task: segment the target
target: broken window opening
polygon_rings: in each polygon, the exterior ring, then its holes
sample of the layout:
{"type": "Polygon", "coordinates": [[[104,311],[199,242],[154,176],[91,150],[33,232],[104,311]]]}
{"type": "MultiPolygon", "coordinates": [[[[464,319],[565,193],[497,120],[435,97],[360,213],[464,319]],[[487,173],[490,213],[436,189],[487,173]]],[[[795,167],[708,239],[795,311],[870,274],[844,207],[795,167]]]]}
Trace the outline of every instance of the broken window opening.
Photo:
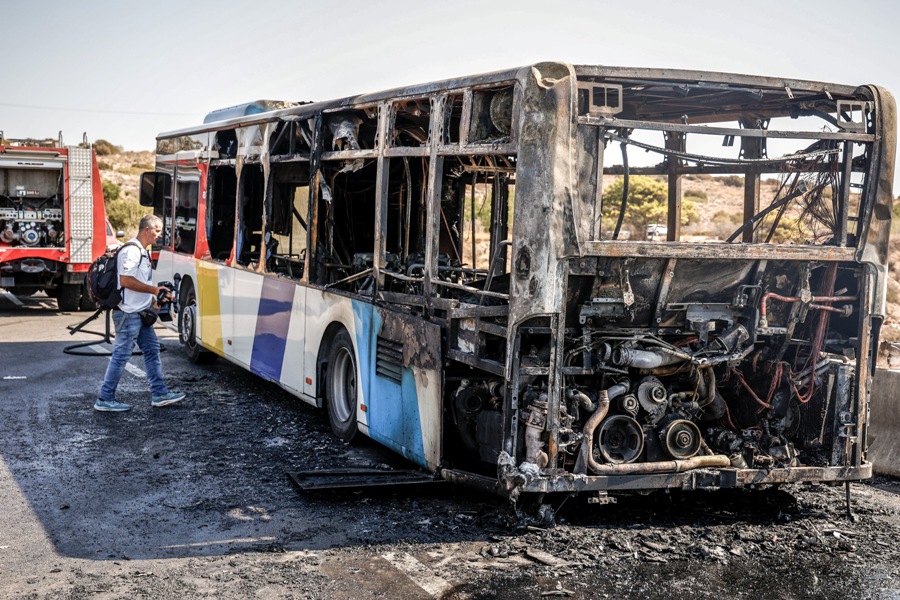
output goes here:
{"type": "Polygon", "coordinates": [[[370,149],[375,148],[377,133],[377,108],[350,110],[325,114],[325,125],[323,129],[325,152],[370,149]]]}
{"type": "Polygon", "coordinates": [[[514,90],[512,85],[498,88],[474,90],[472,94],[472,110],[468,133],[468,142],[473,144],[502,143],[509,142],[512,130],[514,90]]]}
{"type": "Polygon", "coordinates": [[[429,98],[419,98],[399,101],[392,104],[393,121],[391,145],[395,147],[423,147],[428,145],[429,139],[429,128],[431,109],[431,102],[429,98]]]}
{"type": "MultiPolygon", "coordinates": [[[[509,249],[512,239],[512,220],[515,194],[514,181],[515,159],[511,157],[489,156],[470,156],[457,159],[447,159],[441,197],[441,218],[439,241],[441,256],[447,265],[438,264],[439,279],[462,284],[477,294],[477,290],[490,291],[493,298],[509,292],[508,276],[510,265],[509,249]]],[[[472,301],[472,295],[451,289],[450,294],[472,301]]]]}
{"type": "Polygon", "coordinates": [[[266,232],[264,239],[266,258],[266,271],[294,279],[301,279],[304,273],[306,260],[308,225],[309,181],[309,166],[305,163],[285,163],[272,165],[270,178],[272,187],[271,206],[267,212],[266,232]]]}
{"type": "Polygon", "coordinates": [[[312,136],[308,121],[293,117],[286,119],[278,125],[274,135],[270,138],[269,152],[272,157],[282,157],[309,156],[312,143],[312,136]]]}
{"type": "Polygon", "coordinates": [[[176,171],[175,226],[175,251],[192,255],[195,251],[199,193],[200,171],[196,168],[187,168],[179,166],[176,171]]]}
{"type": "MultiPolygon", "coordinates": [[[[602,212],[600,221],[591,233],[591,239],[614,239],[617,222],[622,222],[618,240],[671,240],[693,242],[722,242],[743,225],[743,242],[846,245],[857,243],[855,232],[860,200],[853,201],[851,189],[857,189],[859,176],[868,170],[875,125],[872,117],[873,103],[867,99],[834,98],[828,90],[792,90],[775,85],[754,87],[737,84],[687,81],[670,82],[590,75],[579,77],[578,110],[583,122],[601,123],[606,148],[591,148],[592,142],[582,142],[580,151],[595,155],[602,164],[606,184],[596,196],[592,210],[602,212]],[[761,229],[767,207],[784,200],[782,182],[799,171],[804,173],[809,192],[791,199],[777,217],[777,227],[761,229]],[[636,194],[621,211],[625,175],[632,190],[651,187],[652,203],[636,194]],[[627,143],[628,158],[618,159],[620,152],[611,145],[627,143]],[[618,198],[608,193],[609,185],[615,185],[618,198]],[[645,176],[665,187],[646,182],[645,176]],[[707,182],[725,183],[725,188],[707,182]]],[[[588,183],[597,176],[587,157],[578,158],[588,183]]],[[[590,211],[587,193],[581,200],[590,211]]]]}
{"type": "MultiPolygon", "coordinates": [[[[867,158],[865,149],[854,155],[853,145],[833,140],[777,140],[779,148],[791,147],[788,153],[774,157],[771,146],[760,144],[755,152],[761,156],[741,157],[699,155],[687,149],[683,151],[667,147],[661,132],[643,132],[639,140],[637,135],[622,136],[615,132],[607,133],[602,204],[601,239],[663,241],[672,225],[671,209],[680,211],[681,241],[698,242],[734,241],[733,232],[738,229],[759,232],[751,238],[761,243],[846,244],[847,221],[853,235],[858,214],[859,201],[839,205],[843,165],[849,162],[854,182],[860,181],[867,158]],[[634,166],[630,159],[641,149],[663,157],[662,162],[650,167],[634,166]],[[783,202],[789,196],[776,221],[765,221],[760,212],[775,203],[783,202]],[[782,193],[788,179],[793,179],[789,193],[782,193]],[[629,196],[622,213],[622,196],[626,191],[629,196]],[[611,146],[613,142],[622,146],[621,155],[611,146]]],[[[726,146],[727,154],[738,150],[726,146]]],[[[688,144],[696,136],[687,135],[688,144]]]]}
{"type": "MultiPolygon", "coordinates": [[[[385,204],[387,229],[383,232],[385,252],[382,269],[385,279],[384,284],[387,290],[414,295],[422,295],[424,291],[425,255],[426,241],[428,177],[430,159],[426,157],[404,157],[388,159],[384,164],[388,175],[388,186],[385,204]]],[[[443,256],[438,261],[448,264],[443,256]]]]}
{"type": "Polygon", "coordinates": [[[495,144],[509,142],[512,129],[514,86],[506,86],[501,88],[482,90],[476,90],[472,92],[472,114],[469,124],[468,138],[470,144],[495,144]]]}
{"type": "Polygon", "coordinates": [[[365,160],[360,168],[354,171],[344,170],[343,161],[329,161],[323,163],[320,172],[317,218],[319,229],[318,235],[319,245],[316,249],[317,270],[314,282],[326,287],[368,294],[373,292],[374,233],[375,229],[376,161],[365,160]]]}
{"type": "MultiPolygon", "coordinates": [[[[398,273],[410,277],[421,277],[424,271],[426,234],[425,227],[427,212],[427,183],[429,164],[429,159],[425,157],[404,157],[391,159],[386,163],[389,174],[387,201],[387,221],[388,227],[385,233],[385,247],[386,251],[385,270],[392,273],[398,273]]],[[[404,291],[408,293],[422,293],[421,286],[411,285],[393,277],[395,291],[404,291]]]]}
{"type": "Polygon", "coordinates": [[[215,139],[213,147],[217,153],[219,159],[232,159],[236,158],[238,148],[236,130],[223,130],[215,133],[215,139]]]}
{"type": "Polygon", "coordinates": [[[222,262],[230,257],[235,236],[237,185],[235,169],[230,166],[210,167],[208,176],[207,223],[207,236],[211,259],[222,262]]]}
{"type": "Polygon", "coordinates": [[[459,144],[462,138],[461,133],[462,122],[464,106],[464,94],[452,94],[447,96],[445,107],[443,134],[443,143],[448,145],[453,144],[459,144]]]}
{"type": "Polygon", "coordinates": [[[262,166],[255,164],[243,164],[238,189],[238,235],[235,253],[237,265],[256,268],[261,259],[263,243],[263,220],[265,197],[265,182],[262,166]]]}

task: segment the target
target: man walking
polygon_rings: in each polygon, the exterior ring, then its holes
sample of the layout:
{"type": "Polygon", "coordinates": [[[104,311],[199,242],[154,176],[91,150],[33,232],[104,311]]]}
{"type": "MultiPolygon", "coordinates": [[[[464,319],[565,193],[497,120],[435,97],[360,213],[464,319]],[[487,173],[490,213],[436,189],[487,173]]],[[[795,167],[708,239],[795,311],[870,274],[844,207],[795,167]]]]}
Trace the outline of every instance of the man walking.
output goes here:
{"type": "Polygon", "coordinates": [[[171,290],[152,285],[152,265],[147,247],[159,238],[163,230],[162,219],[153,215],[146,215],[141,219],[137,236],[128,242],[120,249],[117,259],[118,283],[122,290],[122,300],[112,316],[115,326],[115,337],[113,351],[98,398],[94,406],[95,410],[119,412],[129,410],[131,405],[116,401],[115,392],[122,373],[131,356],[135,340],[142,352],[146,371],[152,394],[151,405],[157,408],[177,403],[185,399],[185,394],[170,392],[162,378],[159,342],[151,323],[145,324],[141,314],[158,309],[157,297],[161,290],[166,290],[166,297],[171,300],[173,296],[171,290]]]}

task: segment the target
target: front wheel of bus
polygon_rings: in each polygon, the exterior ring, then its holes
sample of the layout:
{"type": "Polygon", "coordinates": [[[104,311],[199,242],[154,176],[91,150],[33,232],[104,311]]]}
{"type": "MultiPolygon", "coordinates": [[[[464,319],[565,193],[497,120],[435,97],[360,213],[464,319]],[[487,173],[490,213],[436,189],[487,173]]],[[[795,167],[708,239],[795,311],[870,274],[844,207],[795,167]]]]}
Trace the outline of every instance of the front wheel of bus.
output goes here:
{"type": "Polygon", "coordinates": [[[216,359],[216,355],[202,348],[196,338],[196,328],[198,316],[196,297],[193,287],[188,285],[183,292],[183,302],[178,315],[178,328],[180,340],[184,346],[188,359],[195,364],[210,364],[216,359]]]}
{"type": "Polygon", "coordinates": [[[342,330],[335,338],[331,345],[328,358],[325,386],[325,393],[330,423],[334,433],[344,441],[349,442],[354,438],[357,432],[357,377],[356,360],[351,338],[346,330],[342,330]]]}

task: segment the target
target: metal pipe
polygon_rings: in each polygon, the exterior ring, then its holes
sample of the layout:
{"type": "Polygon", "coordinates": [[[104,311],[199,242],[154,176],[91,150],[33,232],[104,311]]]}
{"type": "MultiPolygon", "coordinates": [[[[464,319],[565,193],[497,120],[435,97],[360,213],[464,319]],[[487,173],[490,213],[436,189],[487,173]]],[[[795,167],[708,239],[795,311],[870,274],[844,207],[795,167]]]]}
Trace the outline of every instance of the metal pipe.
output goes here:
{"type": "Polygon", "coordinates": [[[612,363],[616,366],[625,366],[644,369],[651,369],[693,359],[690,355],[671,351],[661,348],[657,350],[643,350],[623,347],[619,347],[614,352],[612,358],[612,363]]]}
{"type": "Polygon", "coordinates": [[[712,455],[708,456],[696,456],[688,459],[640,463],[608,464],[599,465],[592,459],[588,466],[595,475],[625,475],[671,473],[677,473],[700,468],[724,468],[732,466],[730,460],[726,455],[712,455]]]}
{"type": "Polygon", "coordinates": [[[582,430],[584,435],[582,442],[581,455],[586,465],[598,465],[593,458],[592,448],[595,430],[606,416],[609,410],[611,400],[627,392],[629,385],[628,383],[621,383],[608,388],[610,389],[600,391],[596,408],[591,416],[586,422],[582,430]]]}
{"type": "Polygon", "coordinates": [[[570,388],[567,394],[569,398],[574,400],[578,403],[580,407],[591,413],[595,411],[597,407],[586,394],[574,388],[570,388]]]}
{"type": "Polygon", "coordinates": [[[700,403],[700,407],[705,407],[711,405],[715,400],[717,391],[715,374],[713,368],[710,366],[700,370],[699,377],[705,380],[704,374],[708,375],[708,381],[706,386],[707,393],[705,402],[700,403]]]}
{"type": "Polygon", "coordinates": [[[760,326],[767,327],[767,302],[769,299],[778,300],[787,303],[805,302],[810,302],[810,308],[830,311],[847,313],[847,309],[836,309],[832,307],[826,307],[816,303],[827,302],[838,302],[845,301],[850,302],[858,300],[858,295],[850,296],[814,296],[810,297],[805,301],[800,297],[784,296],[770,292],[763,295],[760,306],[760,326]]]}
{"type": "Polygon", "coordinates": [[[730,459],[723,455],[696,456],[689,459],[679,460],[638,463],[614,464],[600,464],[594,459],[592,449],[594,438],[594,431],[607,415],[611,399],[625,393],[627,386],[623,384],[619,384],[601,392],[596,410],[584,425],[583,432],[584,436],[581,452],[587,467],[591,472],[597,475],[621,475],[667,473],[676,473],[699,468],[724,468],[730,466],[730,459]]]}

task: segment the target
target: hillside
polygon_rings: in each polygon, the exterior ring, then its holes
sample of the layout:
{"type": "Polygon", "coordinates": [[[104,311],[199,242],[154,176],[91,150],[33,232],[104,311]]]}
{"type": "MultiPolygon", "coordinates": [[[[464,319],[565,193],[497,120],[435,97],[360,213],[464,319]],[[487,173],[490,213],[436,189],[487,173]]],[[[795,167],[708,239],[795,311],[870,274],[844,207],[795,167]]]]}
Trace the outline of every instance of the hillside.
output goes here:
{"type": "Polygon", "coordinates": [[[154,153],[150,151],[128,151],[120,153],[98,156],[98,162],[102,180],[121,186],[122,196],[137,201],[140,173],[154,170],[154,153]]]}
{"type": "MultiPolygon", "coordinates": [[[[136,234],[139,218],[148,211],[138,204],[138,191],[141,172],[153,171],[155,158],[153,151],[122,151],[99,155],[99,149],[104,146],[98,146],[98,165],[103,186],[108,217],[115,230],[125,230],[127,238],[136,234]]],[[[112,147],[109,143],[106,147],[112,147]]]]}

